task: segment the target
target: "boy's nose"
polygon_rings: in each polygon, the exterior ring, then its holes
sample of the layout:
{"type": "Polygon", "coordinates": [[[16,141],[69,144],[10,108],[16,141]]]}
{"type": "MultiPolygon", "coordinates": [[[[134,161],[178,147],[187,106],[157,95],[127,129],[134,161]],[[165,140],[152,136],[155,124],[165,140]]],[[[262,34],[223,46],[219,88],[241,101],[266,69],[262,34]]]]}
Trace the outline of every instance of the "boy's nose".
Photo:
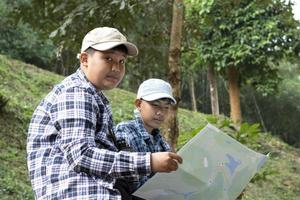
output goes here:
{"type": "Polygon", "coordinates": [[[156,114],[162,116],[164,114],[162,110],[160,109],[159,108],[156,112],[156,114]]]}
{"type": "Polygon", "coordinates": [[[112,71],[116,72],[120,72],[120,67],[118,63],[114,62],[112,66],[112,71]]]}

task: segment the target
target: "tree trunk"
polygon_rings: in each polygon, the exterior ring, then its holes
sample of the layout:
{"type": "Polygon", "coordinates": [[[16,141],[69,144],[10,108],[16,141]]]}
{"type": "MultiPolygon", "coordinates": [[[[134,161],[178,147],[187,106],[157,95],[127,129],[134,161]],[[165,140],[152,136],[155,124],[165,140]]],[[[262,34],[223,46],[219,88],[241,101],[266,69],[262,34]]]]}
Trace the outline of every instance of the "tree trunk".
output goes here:
{"type": "MultiPolygon", "coordinates": [[[[238,74],[237,70],[233,67],[230,67],[228,71],[229,92],[230,104],[230,112],[231,118],[235,125],[237,129],[239,129],[242,121],[241,109],[240,104],[240,91],[238,81],[238,74]]],[[[243,190],[236,200],[242,200],[244,193],[245,190],[243,190]]]]}
{"type": "Polygon", "coordinates": [[[208,74],[207,74],[209,82],[210,88],[210,92],[211,106],[212,114],[215,116],[219,116],[219,107],[218,96],[217,85],[217,81],[215,76],[215,72],[212,66],[210,64],[208,67],[208,74]]]}
{"type": "Polygon", "coordinates": [[[173,5],[173,11],[172,24],[170,40],[169,58],[168,62],[169,68],[169,81],[173,89],[173,95],[177,102],[177,104],[171,107],[170,113],[164,125],[164,135],[166,139],[170,145],[173,151],[175,151],[179,134],[177,115],[178,106],[180,99],[180,78],[179,63],[180,59],[181,39],[182,32],[183,16],[183,0],[174,0],[173,5]]]}
{"type": "Polygon", "coordinates": [[[192,111],[197,112],[197,105],[195,93],[194,78],[192,74],[189,74],[190,79],[189,83],[190,85],[189,89],[190,89],[191,102],[192,106],[192,111]]]}
{"type": "Polygon", "coordinates": [[[252,95],[254,104],[259,118],[264,132],[268,132],[267,131],[262,115],[260,109],[256,100],[255,94],[254,93],[252,89],[252,95]]]}
{"type": "Polygon", "coordinates": [[[239,128],[242,121],[241,109],[240,104],[240,91],[238,83],[238,75],[237,71],[234,67],[230,67],[228,71],[229,92],[230,104],[230,116],[233,122],[236,126],[238,128],[239,128]]]}

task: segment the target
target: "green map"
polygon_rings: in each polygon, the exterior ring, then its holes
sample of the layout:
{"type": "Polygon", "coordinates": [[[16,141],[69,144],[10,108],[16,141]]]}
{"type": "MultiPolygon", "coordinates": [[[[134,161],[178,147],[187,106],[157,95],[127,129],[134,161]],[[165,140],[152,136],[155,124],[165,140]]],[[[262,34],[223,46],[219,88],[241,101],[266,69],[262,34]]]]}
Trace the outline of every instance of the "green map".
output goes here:
{"type": "Polygon", "coordinates": [[[206,200],[210,199],[215,200],[235,200],[247,185],[251,179],[258,171],[267,160],[268,156],[261,154],[250,149],[240,143],[210,124],[205,127],[198,134],[182,147],[178,153],[183,159],[183,164],[181,164],[176,172],[168,173],[158,173],[154,176],[135,192],[134,195],[148,200],[206,200]]]}

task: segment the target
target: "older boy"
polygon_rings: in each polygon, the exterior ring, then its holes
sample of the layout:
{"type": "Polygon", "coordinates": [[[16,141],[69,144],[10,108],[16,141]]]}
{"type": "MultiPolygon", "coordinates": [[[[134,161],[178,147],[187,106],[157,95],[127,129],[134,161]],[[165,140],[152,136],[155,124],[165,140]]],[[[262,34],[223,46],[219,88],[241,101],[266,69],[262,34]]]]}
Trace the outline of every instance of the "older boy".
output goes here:
{"type": "MultiPolygon", "coordinates": [[[[164,122],[168,115],[171,104],[175,104],[176,102],[172,95],[172,89],[170,84],[160,79],[148,79],[142,83],[139,87],[136,98],[135,103],[136,108],[134,112],[135,118],[134,120],[119,123],[116,128],[117,140],[125,140],[132,150],[138,152],[162,152],[171,151],[170,147],[165,141],[161,135],[159,128],[163,122],[164,122]]],[[[122,184],[130,194],[133,192],[144,183],[147,182],[145,181],[153,175],[149,175],[145,175],[135,178],[119,181],[118,180],[118,184],[122,184]]]]}
{"type": "Polygon", "coordinates": [[[114,183],[117,178],[129,178],[141,175],[148,175],[152,172],[168,172],[176,170],[178,166],[177,162],[182,162],[181,157],[174,153],[132,153],[119,150],[117,145],[112,138],[114,137],[112,129],[113,123],[111,111],[108,100],[101,91],[112,89],[118,85],[125,73],[125,63],[127,56],[135,56],[139,52],[134,44],[127,42],[126,37],[116,29],[107,27],[92,29],[83,39],[80,57],[80,67],[76,72],[65,79],[59,84],[46,96],[35,110],[29,127],[27,148],[29,173],[36,199],[116,199],[120,200],[121,196],[118,190],[114,189],[114,183]]]}

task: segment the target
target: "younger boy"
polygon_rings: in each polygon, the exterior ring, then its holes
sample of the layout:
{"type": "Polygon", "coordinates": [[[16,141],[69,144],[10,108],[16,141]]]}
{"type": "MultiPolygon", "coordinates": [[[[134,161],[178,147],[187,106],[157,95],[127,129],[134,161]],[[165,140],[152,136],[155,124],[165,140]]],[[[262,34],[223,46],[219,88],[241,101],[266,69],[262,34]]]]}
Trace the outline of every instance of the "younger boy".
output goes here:
{"type": "Polygon", "coordinates": [[[178,168],[177,162],[182,163],[181,157],[174,153],[136,153],[121,151],[113,138],[113,121],[108,99],[103,95],[102,90],[114,89],[122,79],[125,73],[125,63],[127,56],[135,56],[139,52],[134,44],[127,42],[126,37],[116,29],[107,27],[101,27],[91,30],[83,39],[80,57],[80,67],[76,72],[65,79],[59,84],[46,96],[35,110],[28,130],[27,151],[28,155],[27,159],[30,178],[36,199],[81,199],[120,200],[121,196],[119,191],[113,187],[117,178],[130,178],[142,175],[148,175],[154,172],[171,172],[178,168]]]}
{"type": "MultiPolygon", "coordinates": [[[[138,152],[164,152],[171,151],[170,147],[164,139],[160,133],[159,126],[164,122],[168,115],[171,104],[175,104],[176,102],[172,95],[172,89],[170,84],[160,79],[148,79],[142,83],[139,87],[136,98],[135,103],[136,108],[134,112],[135,118],[134,120],[119,123],[116,128],[116,132],[117,140],[125,140],[132,150],[138,152]]],[[[126,181],[122,180],[121,182],[125,182],[127,183],[122,185],[127,185],[127,191],[133,192],[150,178],[153,174],[149,175],[146,175],[126,181]]]]}

